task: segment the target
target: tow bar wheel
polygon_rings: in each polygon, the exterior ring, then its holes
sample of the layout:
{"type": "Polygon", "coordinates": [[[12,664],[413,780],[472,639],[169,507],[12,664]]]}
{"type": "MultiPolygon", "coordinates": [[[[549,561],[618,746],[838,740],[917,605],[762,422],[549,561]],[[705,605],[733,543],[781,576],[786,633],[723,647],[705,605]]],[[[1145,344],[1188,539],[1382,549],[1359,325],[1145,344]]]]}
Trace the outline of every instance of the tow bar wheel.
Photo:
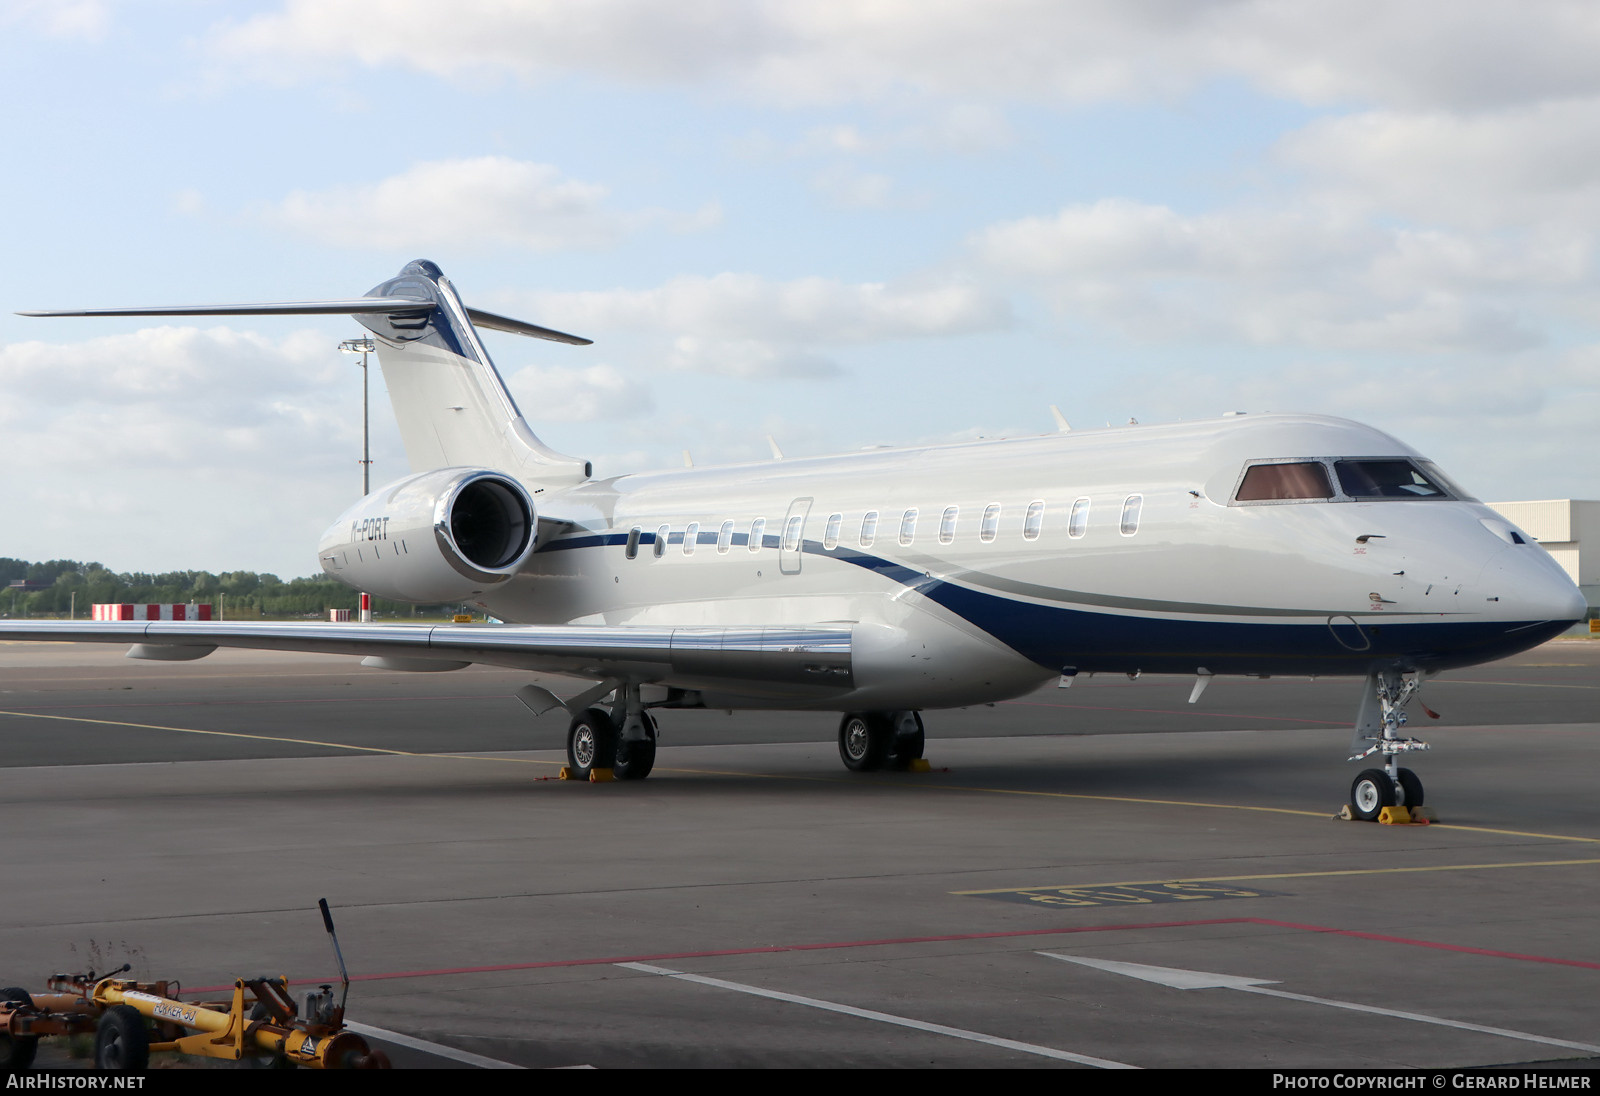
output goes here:
{"type": "Polygon", "coordinates": [[[132,1006],[119,1004],[108,1007],[103,1013],[98,1023],[95,1045],[95,1061],[97,1069],[121,1072],[142,1072],[147,1069],[149,1060],[149,1039],[143,1016],[132,1006]]]}
{"type": "MultiPolygon", "coordinates": [[[[0,1076],[26,1071],[33,1062],[39,1041],[37,1036],[13,1035],[0,1030],[0,1076]]],[[[0,990],[0,1000],[7,1002],[18,1002],[31,1008],[33,1003],[30,994],[20,987],[7,987],[0,990]]]]}

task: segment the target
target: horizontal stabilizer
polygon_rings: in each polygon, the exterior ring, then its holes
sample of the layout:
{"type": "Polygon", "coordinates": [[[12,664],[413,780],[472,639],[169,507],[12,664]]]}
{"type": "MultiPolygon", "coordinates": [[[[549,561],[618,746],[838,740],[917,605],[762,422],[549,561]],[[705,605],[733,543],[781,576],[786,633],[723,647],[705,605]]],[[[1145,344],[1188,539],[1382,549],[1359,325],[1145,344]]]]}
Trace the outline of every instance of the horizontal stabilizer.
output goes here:
{"type": "MultiPolygon", "coordinates": [[[[94,317],[183,316],[388,314],[429,312],[438,306],[432,299],[398,296],[381,296],[333,300],[202,305],[151,306],[21,311],[15,314],[30,317],[94,317]]],[[[466,308],[469,319],[478,327],[574,345],[592,345],[592,340],[474,308],[466,308]]]]}
{"type": "Polygon", "coordinates": [[[466,312],[473,324],[478,327],[576,345],[592,345],[592,340],[517,320],[469,307],[466,312]]]}
{"type": "Polygon", "coordinates": [[[21,311],[18,315],[34,317],[107,317],[130,316],[243,315],[287,314],[292,315],[402,313],[434,310],[435,302],[424,298],[396,297],[360,297],[348,299],[312,301],[201,305],[149,306],[139,307],[21,311]]]}

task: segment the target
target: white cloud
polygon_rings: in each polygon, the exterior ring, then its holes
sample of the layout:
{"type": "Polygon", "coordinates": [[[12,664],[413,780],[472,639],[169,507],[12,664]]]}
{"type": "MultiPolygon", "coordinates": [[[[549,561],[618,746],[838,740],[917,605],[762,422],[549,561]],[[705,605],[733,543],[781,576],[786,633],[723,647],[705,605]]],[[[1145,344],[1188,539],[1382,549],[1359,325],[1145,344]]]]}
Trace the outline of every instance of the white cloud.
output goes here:
{"type": "Polygon", "coordinates": [[[1491,239],[1381,226],[1337,212],[1246,210],[1186,216],[1164,206],[1109,200],[1065,208],[1052,217],[1034,217],[995,225],[973,236],[974,252],[987,267],[1034,285],[1065,314],[1113,324],[1141,340],[1206,339],[1268,345],[1424,350],[1467,348],[1500,351],[1527,349],[1544,337],[1505,291],[1533,281],[1576,289],[1588,276],[1581,249],[1519,239],[1491,239]]]}
{"type": "Polygon", "coordinates": [[[778,282],[753,274],[724,273],[711,277],[681,276],[653,289],[547,293],[525,296],[519,306],[530,315],[562,318],[560,322],[576,330],[641,332],[665,342],[667,361],[675,368],[731,376],[830,376],[840,371],[837,364],[814,349],[910,338],[929,338],[1000,329],[1011,325],[1010,309],[1004,300],[973,285],[957,282],[894,286],[878,283],[848,283],[817,277],[778,282]]]}
{"type": "Polygon", "coordinates": [[[726,339],[680,336],[673,341],[668,363],[673,369],[725,376],[749,378],[761,377],[824,378],[839,374],[841,370],[837,363],[826,357],[787,346],[757,339],[726,339]]]}
{"type": "Polygon", "coordinates": [[[721,218],[715,202],[687,215],[652,209],[619,214],[605,209],[606,186],[567,178],[556,167],[499,156],[483,157],[422,162],[377,183],[316,191],[296,190],[274,205],[256,210],[261,219],[317,240],[343,246],[410,250],[515,248],[537,251],[596,248],[611,245],[630,232],[653,225],[684,233],[712,226],[721,218]]]}
{"type": "Polygon", "coordinates": [[[1385,102],[1417,106],[1479,107],[1600,91],[1600,15],[1586,0],[1558,0],[1532,5],[1511,0],[1311,0],[1291,5],[1232,0],[1195,4],[1180,0],[1085,0],[1067,5],[1054,0],[710,0],[593,0],[580,6],[555,0],[457,0],[447,18],[429,0],[287,0],[281,9],[214,30],[207,48],[233,65],[253,64],[264,74],[291,65],[395,65],[462,80],[497,72],[528,80],[578,70],[632,83],[701,83],[719,80],[789,101],[836,102],[891,96],[905,90],[948,97],[1076,102],[1170,97],[1216,76],[1235,76],[1304,102],[1385,102]]]}
{"type": "Polygon", "coordinates": [[[607,363],[578,368],[527,366],[506,377],[506,382],[524,415],[535,422],[575,422],[608,421],[640,415],[652,409],[653,401],[647,387],[626,377],[607,363]]]}
{"type": "Polygon", "coordinates": [[[529,298],[543,314],[575,317],[569,322],[594,328],[611,327],[678,333],[717,334],[726,337],[767,338],[835,345],[898,338],[935,336],[1001,328],[1010,324],[1009,308],[1003,300],[973,285],[958,282],[893,286],[882,283],[847,283],[818,276],[778,282],[751,273],[724,273],[713,276],[679,276],[654,289],[537,294],[529,298]]]}
{"type": "Polygon", "coordinates": [[[846,166],[841,166],[818,173],[812,180],[812,188],[838,207],[849,209],[884,209],[897,204],[894,183],[890,177],[880,173],[862,172],[846,166]]]}
{"type": "Polygon", "coordinates": [[[1348,208],[1396,213],[1430,224],[1462,224],[1481,229],[1543,224],[1594,231],[1600,228],[1600,97],[1549,102],[1468,115],[1437,111],[1374,111],[1319,120],[1283,139],[1278,150],[1282,161],[1303,171],[1311,191],[1348,208]]]}
{"type": "MultiPolygon", "coordinates": [[[[953,153],[983,153],[1006,147],[1014,142],[1016,136],[1002,111],[985,105],[960,103],[937,110],[924,120],[911,124],[868,132],[852,122],[811,127],[803,137],[784,151],[800,155],[831,154],[855,156],[900,152],[905,150],[953,153]]],[[[761,153],[775,151],[771,142],[756,142],[750,151],[761,153]]]]}
{"type": "Polygon", "coordinates": [[[423,249],[440,246],[481,247],[501,242],[538,251],[599,246],[612,242],[618,234],[617,222],[600,211],[606,187],[565,178],[554,166],[518,161],[500,155],[470,159],[423,162],[375,184],[319,191],[294,191],[263,215],[267,218],[304,235],[345,246],[423,249]]]}
{"type": "MultiPolygon", "coordinates": [[[[315,572],[314,542],[323,527],[359,496],[360,379],[326,335],[311,330],[273,339],[231,329],[158,327],[71,343],[22,342],[0,346],[0,386],[12,397],[0,404],[0,460],[9,471],[2,489],[12,554],[33,559],[61,555],[60,545],[71,543],[73,555],[123,569],[209,565],[279,570],[291,559],[295,575],[315,572]]],[[[396,478],[405,470],[381,423],[375,433],[376,479],[396,478]]]]}
{"type": "Polygon", "coordinates": [[[102,38],[110,25],[112,4],[104,0],[5,0],[0,6],[0,28],[32,29],[49,37],[60,38],[79,38],[95,40],[102,38]]]}

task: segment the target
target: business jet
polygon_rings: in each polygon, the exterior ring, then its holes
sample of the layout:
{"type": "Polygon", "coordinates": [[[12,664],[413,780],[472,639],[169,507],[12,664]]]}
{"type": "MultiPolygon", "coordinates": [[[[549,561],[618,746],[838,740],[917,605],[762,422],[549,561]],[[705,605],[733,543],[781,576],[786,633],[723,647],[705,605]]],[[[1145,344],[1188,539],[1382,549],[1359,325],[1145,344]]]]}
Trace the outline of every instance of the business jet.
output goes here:
{"type": "Polygon", "coordinates": [[[466,306],[436,264],[417,260],[360,299],[32,312],[36,316],[348,314],[371,332],[413,474],[375,490],[330,525],[317,550],[325,572],[356,589],[404,602],[471,602],[504,623],[488,626],[182,622],[4,622],[0,638],[131,643],[131,658],[189,661],[224,646],[361,655],[367,667],[438,672],[477,663],[573,677],[587,683],[567,701],[532,683],[516,694],[536,714],[566,708],[568,776],[642,780],[654,765],[660,709],[783,709],[841,713],[837,747],[851,771],[910,766],[924,756],[924,711],[999,702],[1083,674],[1194,674],[1193,703],[1214,675],[1347,675],[1361,680],[1351,760],[1377,757],[1351,784],[1350,812],[1365,820],[1394,805],[1422,806],[1423,784],[1399,759],[1427,745],[1404,734],[1408,705],[1429,676],[1533,648],[1587,615],[1581,592],[1533,538],[1469,495],[1422,455],[1382,432],[1345,419],[1305,414],[1263,414],[749,464],[594,478],[589,462],[548,449],[529,428],[480,341],[480,328],[581,345],[588,340],[466,306]]]}

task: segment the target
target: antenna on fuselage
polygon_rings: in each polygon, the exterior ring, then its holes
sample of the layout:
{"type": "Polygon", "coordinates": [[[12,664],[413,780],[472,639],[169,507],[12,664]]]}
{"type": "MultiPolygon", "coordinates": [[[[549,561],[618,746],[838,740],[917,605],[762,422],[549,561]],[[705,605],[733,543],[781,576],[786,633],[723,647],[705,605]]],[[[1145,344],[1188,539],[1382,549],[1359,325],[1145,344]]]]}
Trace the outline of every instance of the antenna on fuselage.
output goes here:
{"type": "Polygon", "coordinates": [[[1064,433],[1070,432],[1072,428],[1056,404],[1050,404],[1049,409],[1055,422],[1058,432],[1064,433]]]}
{"type": "Polygon", "coordinates": [[[769,443],[774,460],[783,460],[784,456],[780,448],[773,435],[767,433],[766,439],[769,443]]]}

